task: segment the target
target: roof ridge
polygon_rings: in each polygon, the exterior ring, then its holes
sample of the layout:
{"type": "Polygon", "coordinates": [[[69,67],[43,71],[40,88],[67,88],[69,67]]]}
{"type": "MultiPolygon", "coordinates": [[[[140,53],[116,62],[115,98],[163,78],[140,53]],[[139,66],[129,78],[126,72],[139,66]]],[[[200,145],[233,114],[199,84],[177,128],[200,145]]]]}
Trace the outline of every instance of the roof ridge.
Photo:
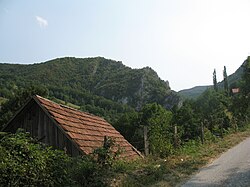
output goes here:
{"type": "Polygon", "coordinates": [[[34,95],[35,97],[39,97],[37,98],[43,99],[54,104],[61,106],[61,107],[69,109],[75,111],[80,112],[84,114],[88,115],[92,117],[98,118],[104,121],[107,121],[105,119],[99,116],[97,116],[93,114],[83,111],[79,110],[69,106],[57,103],[49,99],[43,97],[39,95],[34,95]]]}

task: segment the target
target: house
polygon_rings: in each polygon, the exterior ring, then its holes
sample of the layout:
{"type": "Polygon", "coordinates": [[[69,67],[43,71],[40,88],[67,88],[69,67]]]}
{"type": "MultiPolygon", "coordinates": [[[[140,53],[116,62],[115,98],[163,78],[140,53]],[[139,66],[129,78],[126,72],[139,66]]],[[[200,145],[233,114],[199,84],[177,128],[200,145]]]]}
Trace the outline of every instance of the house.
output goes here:
{"type": "Polygon", "coordinates": [[[232,88],[232,93],[235,94],[240,93],[240,88],[232,88]]]}
{"type": "Polygon", "coordinates": [[[22,128],[40,141],[55,148],[65,150],[70,156],[75,156],[92,153],[97,148],[103,146],[104,140],[105,137],[109,137],[115,140],[115,143],[119,145],[122,151],[120,157],[123,158],[136,158],[142,156],[139,151],[136,150],[114,127],[102,118],[62,105],[53,102],[40,96],[36,95],[31,98],[19,111],[5,127],[3,131],[11,132],[15,132],[18,128],[22,128]]]}

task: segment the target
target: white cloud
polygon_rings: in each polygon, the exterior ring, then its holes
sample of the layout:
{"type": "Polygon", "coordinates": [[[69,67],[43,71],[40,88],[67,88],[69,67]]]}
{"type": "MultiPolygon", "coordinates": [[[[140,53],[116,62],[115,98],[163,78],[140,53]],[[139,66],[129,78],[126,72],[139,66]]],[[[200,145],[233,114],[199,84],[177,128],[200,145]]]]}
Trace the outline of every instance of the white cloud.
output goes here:
{"type": "Polygon", "coordinates": [[[44,28],[48,26],[48,21],[45,19],[39,16],[36,16],[36,18],[37,22],[41,28],[44,28]]]}

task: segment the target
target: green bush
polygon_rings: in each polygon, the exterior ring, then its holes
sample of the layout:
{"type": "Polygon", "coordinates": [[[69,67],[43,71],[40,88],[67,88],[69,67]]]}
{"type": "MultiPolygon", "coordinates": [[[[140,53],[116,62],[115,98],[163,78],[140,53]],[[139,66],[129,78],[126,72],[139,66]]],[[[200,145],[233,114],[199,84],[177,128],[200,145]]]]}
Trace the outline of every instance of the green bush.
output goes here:
{"type": "Polygon", "coordinates": [[[72,185],[80,186],[84,186],[88,187],[93,186],[91,187],[98,186],[106,186],[105,181],[104,183],[105,172],[100,168],[95,160],[88,156],[85,156],[81,157],[73,158],[71,161],[71,166],[69,171],[69,175],[72,180],[72,185]]]}
{"type": "Polygon", "coordinates": [[[103,146],[98,148],[94,150],[93,154],[96,155],[97,159],[97,163],[98,163],[100,167],[107,168],[108,168],[112,167],[115,161],[116,160],[118,159],[122,151],[120,147],[115,142],[112,138],[108,137],[105,136],[104,140],[104,144],[103,146]],[[117,147],[117,151],[114,151],[115,147],[117,147]]]}
{"type": "Polygon", "coordinates": [[[205,128],[204,133],[204,138],[206,142],[214,142],[218,139],[217,138],[212,132],[211,134],[211,130],[210,132],[207,128],[205,128]]]}
{"type": "Polygon", "coordinates": [[[114,176],[114,170],[113,166],[119,155],[119,150],[114,154],[111,150],[115,143],[112,139],[108,138],[106,140],[103,147],[98,148],[91,156],[85,156],[74,158],[68,156],[63,151],[55,150],[38,142],[30,137],[29,133],[25,133],[22,129],[18,129],[18,131],[14,134],[0,132],[0,186],[89,186],[107,186],[110,177],[114,176]]]}
{"type": "Polygon", "coordinates": [[[149,130],[147,134],[149,143],[149,152],[153,155],[158,156],[163,158],[168,156],[173,153],[173,146],[171,140],[173,139],[173,135],[171,127],[172,113],[172,112],[166,110],[160,105],[156,103],[151,103],[153,104],[148,104],[143,107],[140,113],[140,124],[143,126],[147,126],[149,130]]]}
{"type": "Polygon", "coordinates": [[[0,184],[4,186],[62,186],[67,185],[71,183],[71,181],[68,177],[67,170],[67,165],[69,162],[69,157],[61,151],[56,150],[52,150],[50,147],[46,147],[40,144],[35,142],[28,134],[23,132],[19,130],[16,134],[7,134],[1,135],[0,140],[0,184]]]}

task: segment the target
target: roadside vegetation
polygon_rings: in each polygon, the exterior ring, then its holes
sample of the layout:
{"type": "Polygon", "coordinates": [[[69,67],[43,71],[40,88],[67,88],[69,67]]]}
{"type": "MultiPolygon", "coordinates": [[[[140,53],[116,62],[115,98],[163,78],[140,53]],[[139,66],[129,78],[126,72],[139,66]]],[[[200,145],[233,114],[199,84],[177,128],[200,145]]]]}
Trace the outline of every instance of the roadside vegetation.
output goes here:
{"type": "Polygon", "coordinates": [[[94,151],[94,153],[88,156],[73,158],[66,155],[63,151],[55,150],[42,144],[31,138],[29,134],[19,129],[16,134],[0,133],[0,184],[3,186],[125,186],[175,186],[181,184],[186,180],[201,167],[208,163],[233,146],[250,136],[250,124],[236,132],[225,135],[224,138],[212,138],[208,135],[204,144],[196,141],[190,141],[186,143],[171,155],[162,159],[157,156],[151,155],[145,158],[132,161],[126,161],[118,160],[110,151],[115,142],[110,139],[106,147],[101,147],[94,151]]]}
{"type": "MultiPolygon", "coordinates": [[[[250,60],[250,56],[243,65],[244,71],[241,81],[229,85],[227,79],[226,66],[223,72],[224,80],[224,84],[223,88],[218,87],[216,75],[216,70],[213,74],[213,88],[206,91],[196,100],[185,100],[182,105],[174,107],[170,110],[166,110],[163,106],[158,103],[150,103],[143,105],[140,109],[124,112],[113,124],[118,131],[135,147],[146,155],[145,159],[140,159],[133,161],[122,161],[115,158],[111,151],[113,140],[96,150],[91,155],[80,158],[71,158],[60,151],[54,150],[41,144],[22,131],[12,134],[2,133],[0,137],[0,184],[7,186],[118,186],[175,186],[186,180],[189,176],[223,152],[235,145],[250,135],[250,60]]],[[[28,96],[35,94],[49,97],[49,92],[46,88],[33,86],[28,89],[20,90],[1,105],[0,114],[0,123],[2,127],[27,100],[28,96]]]]}

